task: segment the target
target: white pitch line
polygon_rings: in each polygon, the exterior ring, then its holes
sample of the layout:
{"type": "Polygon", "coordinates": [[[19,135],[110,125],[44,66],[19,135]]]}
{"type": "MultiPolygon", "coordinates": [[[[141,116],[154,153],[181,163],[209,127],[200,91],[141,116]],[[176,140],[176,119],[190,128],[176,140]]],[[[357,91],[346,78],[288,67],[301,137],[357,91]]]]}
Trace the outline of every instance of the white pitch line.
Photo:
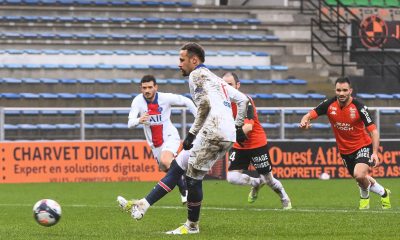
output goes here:
{"type": "MultiPolygon", "coordinates": [[[[363,213],[386,214],[400,214],[400,210],[365,210],[361,211],[356,209],[319,209],[295,208],[290,210],[286,210],[274,208],[235,208],[213,207],[202,207],[203,210],[226,211],[243,211],[266,212],[272,212],[276,211],[280,212],[301,212],[324,213],[363,213]]],[[[117,205],[113,206],[109,205],[96,205],[74,204],[63,204],[62,207],[85,208],[118,208],[117,205]]],[[[0,203],[0,207],[33,207],[33,204],[16,204],[0,203]]],[[[151,208],[160,209],[171,209],[180,210],[178,209],[186,210],[185,206],[154,206],[151,208]]]]}

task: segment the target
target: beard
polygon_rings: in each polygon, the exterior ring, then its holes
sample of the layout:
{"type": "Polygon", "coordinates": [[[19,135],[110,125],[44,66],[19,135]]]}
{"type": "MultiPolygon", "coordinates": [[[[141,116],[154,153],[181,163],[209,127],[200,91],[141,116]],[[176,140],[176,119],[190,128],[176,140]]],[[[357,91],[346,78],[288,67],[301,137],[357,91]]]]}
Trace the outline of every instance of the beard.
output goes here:
{"type": "Polygon", "coordinates": [[[182,69],[181,70],[182,76],[185,77],[189,76],[189,73],[182,69]]]}

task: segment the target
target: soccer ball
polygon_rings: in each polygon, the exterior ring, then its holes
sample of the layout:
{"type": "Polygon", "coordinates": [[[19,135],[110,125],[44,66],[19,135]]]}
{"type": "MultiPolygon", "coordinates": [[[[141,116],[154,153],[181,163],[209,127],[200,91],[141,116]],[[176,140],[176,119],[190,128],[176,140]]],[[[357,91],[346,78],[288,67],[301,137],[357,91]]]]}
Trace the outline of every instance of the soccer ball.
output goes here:
{"type": "Polygon", "coordinates": [[[330,175],[327,173],[325,172],[321,174],[319,178],[322,180],[329,180],[330,179],[330,175]]]}
{"type": "Polygon", "coordinates": [[[43,199],[41,200],[40,200],[36,203],[35,204],[33,208],[33,214],[34,218],[40,225],[48,227],[55,225],[60,220],[62,211],[60,206],[56,201],[49,199],[43,199]]]}

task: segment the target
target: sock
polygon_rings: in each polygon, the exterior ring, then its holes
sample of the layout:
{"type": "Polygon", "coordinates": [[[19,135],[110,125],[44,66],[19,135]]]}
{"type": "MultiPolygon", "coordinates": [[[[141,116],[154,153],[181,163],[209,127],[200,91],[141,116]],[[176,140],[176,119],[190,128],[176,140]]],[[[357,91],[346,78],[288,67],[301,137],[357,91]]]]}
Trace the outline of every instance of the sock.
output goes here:
{"type": "Polygon", "coordinates": [[[192,222],[198,222],[200,213],[201,206],[201,202],[203,198],[202,185],[202,180],[199,180],[191,178],[187,176],[186,175],[186,179],[188,190],[187,202],[188,212],[188,220],[192,222]]]}
{"type": "Polygon", "coordinates": [[[370,191],[375,193],[381,196],[382,197],[386,197],[387,195],[386,191],[382,185],[381,186],[378,182],[374,182],[376,183],[370,185],[370,191]]]}
{"type": "Polygon", "coordinates": [[[267,185],[275,192],[278,194],[281,199],[281,200],[288,199],[289,199],[289,197],[284,188],[281,182],[273,177],[271,173],[269,173],[265,175],[262,175],[259,177],[263,178],[266,184],[267,185]]]}
{"type": "Polygon", "coordinates": [[[239,185],[250,185],[254,187],[260,185],[261,181],[261,179],[259,178],[254,178],[249,176],[249,175],[241,173],[242,172],[232,171],[228,171],[227,176],[227,181],[232,184],[239,185]]]}
{"type": "Polygon", "coordinates": [[[173,190],[173,189],[177,184],[179,180],[184,173],[184,172],[179,166],[174,159],[171,163],[171,164],[170,168],[165,176],[158,183],[152,190],[145,198],[147,202],[151,205],[152,205],[156,202],[162,198],[168,193],[173,190]]]}
{"type": "Polygon", "coordinates": [[[365,189],[360,186],[359,185],[360,193],[360,197],[364,199],[368,199],[369,197],[369,193],[371,184],[370,183],[366,189],[365,189]]]}
{"type": "Polygon", "coordinates": [[[187,226],[192,229],[198,229],[198,222],[193,222],[189,220],[187,220],[185,224],[187,226]]]}
{"type": "Polygon", "coordinates": [[[186,196],[186,193],[187,189],[185,175],[182,175],[180,179],[179,179],[177,183],[180,193],[182,196],[186,196]]]}

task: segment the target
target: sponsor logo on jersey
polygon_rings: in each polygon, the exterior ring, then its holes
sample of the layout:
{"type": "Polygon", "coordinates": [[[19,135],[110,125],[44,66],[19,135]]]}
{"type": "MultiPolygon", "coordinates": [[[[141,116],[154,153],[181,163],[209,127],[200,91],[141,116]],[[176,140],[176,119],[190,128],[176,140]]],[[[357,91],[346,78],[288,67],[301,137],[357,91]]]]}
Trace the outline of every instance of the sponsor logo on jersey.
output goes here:
{"type": "Polygon", "coordinates": [[[350,116],[350,118],[353,119],[357,118],[356,117],[356,108],[351,107],[349,110],[350,114],[349,112],[350,116]]]}
{"type": "Polygon", "coordinates": [[[334,125],[334,127],[340,130],[345,131],[350,131],[354,130],[354,127],[351,126],[351,124],[347,123],[336,122],[334,125]]]}
{"type": "Polygon", "coordinates": [[[157,114],[155,115],[151,115],[149,116],[149,120],[150,124],[161,124],[162,120],[162,116],[161,114],[157,114]]]}
{"type": "Polygon", "coordinates": [[[367,108],[365,105],[361,110],[361,112],[365,117],[367,121],[367,123],[371,123],[372,121],[372,120],[367,110],[367,108]]]}

